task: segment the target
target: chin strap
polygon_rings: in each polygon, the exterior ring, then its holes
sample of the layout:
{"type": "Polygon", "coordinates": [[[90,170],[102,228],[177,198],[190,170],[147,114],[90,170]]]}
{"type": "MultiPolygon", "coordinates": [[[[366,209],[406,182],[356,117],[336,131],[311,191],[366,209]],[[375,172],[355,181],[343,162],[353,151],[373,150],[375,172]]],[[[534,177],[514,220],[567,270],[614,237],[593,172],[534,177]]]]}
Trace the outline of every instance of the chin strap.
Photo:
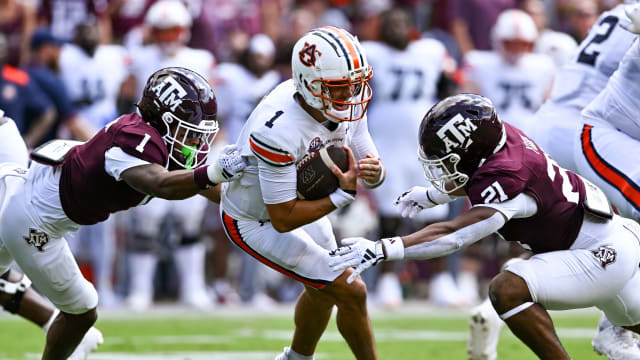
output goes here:
{"type": "Polygon", "coordinates": [[[0,277],[0,293],[4,293],[9,295],[13,295],[3,306],[4,309],[11,313],[17,313],[19,310],[21,302],[25,292],[31,285],[31,281],[25,274],[20,281],[16,283],[10,282],[5,278],[8,277],[9,271],[0,277]]]}

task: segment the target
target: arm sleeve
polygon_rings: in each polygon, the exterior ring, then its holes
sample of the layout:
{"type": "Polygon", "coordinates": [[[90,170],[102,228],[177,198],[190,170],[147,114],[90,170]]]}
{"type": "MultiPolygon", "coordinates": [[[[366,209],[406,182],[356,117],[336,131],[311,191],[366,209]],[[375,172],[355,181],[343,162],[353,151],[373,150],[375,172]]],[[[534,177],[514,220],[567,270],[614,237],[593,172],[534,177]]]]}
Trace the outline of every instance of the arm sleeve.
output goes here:
{"type": "Polygon", "coordinates": [[[532,196],[525,193],[521,193],[509,200],[498,203],[477,204],[473,207],[480,206],[489,207],[499,211],[501,213],[508,219],[515,218],[525,218],[533,216],[537,213],[537,202],[532,196]]]}
{"type": "Polygon", "coordinates": [[[297,175],[295,165],[281,166],[273,166],[258,158],[258,165],[260,184],[263,200],[265,204],[276,204],[286,202],[297,198],[297,175]]]}
{"type": "Polygon", "coordinates": [[[380,157],[374,143],[368,130],[368,125],[366,117],[358,121],[355,127],[353,135],[349,145],[354,152],[354,156],[356,161],[365,157],[367,153],[373,153],[374,155],[380,157]]]}
{"type": "Polygon", "coordinates": [[[117,147],[113,147],[105,152],[105,169],[106,173],[113,177],[118,181],[122,180],[121,179],[121,174],[126,170],[130,168],[143,165],[150,164],[150,162],[144,160],[125,153],[121,148],[117,147]]]}
{"type": "Polygon", "coordinates": [[[488,218],[460,229],[450,234],[441,237],[435,240],[408,247],[405,250],[405,259],[429,259],[448,255],[462,248],[480,240],[500,229],[506,222],[505,218],[500,212],[496,212],[495,214],[488,218]]]}

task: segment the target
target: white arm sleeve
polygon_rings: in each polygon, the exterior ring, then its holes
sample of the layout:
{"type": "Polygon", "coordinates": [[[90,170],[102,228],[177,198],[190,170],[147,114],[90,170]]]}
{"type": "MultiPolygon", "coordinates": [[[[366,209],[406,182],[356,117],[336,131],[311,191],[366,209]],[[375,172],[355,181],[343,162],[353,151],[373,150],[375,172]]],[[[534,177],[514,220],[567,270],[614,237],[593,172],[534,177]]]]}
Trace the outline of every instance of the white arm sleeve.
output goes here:
{"type": "Polygon", "coordinates": [[[532,196],[524,193],[520,193],[512,199],[498,203],[476,204],[474,207],[480,206],[489,207],[499,211],[508,219],[515,218],[525,218],[533,216],[537,213],[537,202],[532,196]]]}
{"type": "Polygon", "coordinates": [[[295,164],[279,167],[270,165],[258,158],[258,165],[260,185],[264,204],[276,204],[286,202],[297,198],[297,174],[295,164]]]}
{"type": "Polygon", "coordinates": [[[106,173],[113,177],[118,181],[120,181],[122,172],[130,168],[143,165],[150,164],[150,162],[141,159],[130,155],[124,152],[121,148],[117,147],[113,147],[105,152],[105,169],[106,173]]]}
{"type": "Polygon", "coordinates": [[[357,120],[353,135],[349,144],[348,145],[353,151],[356,162],[360,159],[365,158],[367,153],[373,153],[374,155],[379,157],[378,152],[374,144],[368,129],[366,117],[358,121],[357,120]]]}
{"type": "Polygon", "coordinates": [[[500,212],[496,212],[495,214],[488,218],[460,229],[450,234],[441,237],[432,241],[419,244],[405,248],[404,259],[429,259],[448,255],[462,248],[480,240],[500,229],[506,222],[505,218],[500,212]]]}

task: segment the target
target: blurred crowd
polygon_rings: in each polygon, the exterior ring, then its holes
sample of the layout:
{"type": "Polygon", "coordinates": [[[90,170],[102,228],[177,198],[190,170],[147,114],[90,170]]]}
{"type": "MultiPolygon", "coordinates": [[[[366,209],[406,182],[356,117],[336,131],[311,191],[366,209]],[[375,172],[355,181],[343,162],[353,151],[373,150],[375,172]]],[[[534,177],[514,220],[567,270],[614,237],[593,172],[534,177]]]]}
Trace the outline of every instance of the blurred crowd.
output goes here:
{"type": "MultiPolygon", "coordinates": [[[[619,3],[611,0],[194,0],[0,0],[0,108],[15,120],[28,147],[33,148],[52,138],[86,139],[121,114],[133,112],[147,77],[160,67],[175,66],[189,67],[209,80],[217,95],[221,131],[214,142],[220,147],[234,142],[245,120],[262,97],[291,74],[291,50],[296,40],[311,28],[326,26],[343,27],[359,37],[374,69],[372,84],[374,95],[368,111],[369,128],[388,171],[385,185],[360,197],[352,205],[331,216],[339,237],[368,235],[376,238],[406,234],[428,223],[454,217],[468,206],[464,201],[426,211],[414,220],[403,219],[392,205],[395,198],[411,186],[424,184],[423,172],[415,158],[417,128],[426,110],[441,97],[461,92],[475,92],[491,98],[505,121],[516,124],[529,120],[548,95],[556,68],[577,54],[577,46],[603,11],[619,3]]],[[[262,308],[295,300],[303,287],[232,247],[221,226],[217,206],[200,197],[176,202],[153,199],[148,205],[114,216],[105,223],[83,228],[70,242],[86,277],[96,285],[102,306],[127,306],[142,310],[159,301],[177,301],[199,308],[243,303],[262,308]]],[[[461,254],[440,260],[383,264],[365,274],[374,301],[392,309],[408,298],[427,299],[438,306],[470,306],[486,295],[486,281],[498,272],[501,262],[519,250],[488,238],[461,254]]]]}

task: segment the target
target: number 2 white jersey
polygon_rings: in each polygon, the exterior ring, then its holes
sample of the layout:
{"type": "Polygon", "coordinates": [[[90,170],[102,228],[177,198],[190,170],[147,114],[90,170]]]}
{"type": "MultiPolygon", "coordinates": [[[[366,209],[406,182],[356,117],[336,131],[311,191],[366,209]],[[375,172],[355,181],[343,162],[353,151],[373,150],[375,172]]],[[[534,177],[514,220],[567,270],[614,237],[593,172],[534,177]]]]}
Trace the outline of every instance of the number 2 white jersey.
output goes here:
{"type": "Polygon", "coordinates": [[[545,54],[530,53],[525,55],[514,65],[508,65],[496,51],[470,51],[465,57],[465,75],[475,84],[482,95],[491,99],[502,119],[520,128],[525,127],[543,102],[552,85],[555,72],[555,66],[551,58],[545,54]]]}
{"type": "MultiPolygon", "coordinates": [[[[366,116],[360,120],[352,122],[340,122],[335,129],[331,131],[308,114],[297,102],[294,98],[296,91],[292,80],[287,80],[279,85],[261,101],[252,113],[243,128],[237,140],[238,149],[243,157],[247,158],[249,163],[240,179],[224,186],[221,203],[223,210],[234,219],[256,221],[268,220],[269,218],[264,199],[273,194],[262,194],[257,161],[262,161],[271,166],[295,172],[295,164],[307,154],[323,147],[348,145],[352,149],[356,160],[363,158],[370,152],[377,156],[377,151],[368,133],[366,116]]],[[[281,186],[295,189],[295,178],[283,177],[281,186]]],[[[283,201],[295,199],[295,192],[292,197],[283,201]]]]}
{"type": "Polygon", "coordinates": [[[552,91],[550,101],[556,105],[573,107],[581,111],[595,98],[606,85],[609,78],[618,67],[620,61],[631,46],[636,36],[623,27],[630,25],[630,21],[624,11],[624,5],[621,4],[612,9],[601,14],[595,25],[591,29],[586,38],[582,41],[574,58],[558,72],[552,91]]]}
{"type": "Polygon", "coordinates": [[[222,127],[227,134],[230,142],[235,142],[239,134],[242,127],[255,107],[261,99],[273,89],[280,81],[280,75],[274,70],[268,71],[259,78],[252,73],[240,64],[230,63],[221,63],[216,69],[215,89],[218,105],[218,119],[223,121],[222,127]]]}

